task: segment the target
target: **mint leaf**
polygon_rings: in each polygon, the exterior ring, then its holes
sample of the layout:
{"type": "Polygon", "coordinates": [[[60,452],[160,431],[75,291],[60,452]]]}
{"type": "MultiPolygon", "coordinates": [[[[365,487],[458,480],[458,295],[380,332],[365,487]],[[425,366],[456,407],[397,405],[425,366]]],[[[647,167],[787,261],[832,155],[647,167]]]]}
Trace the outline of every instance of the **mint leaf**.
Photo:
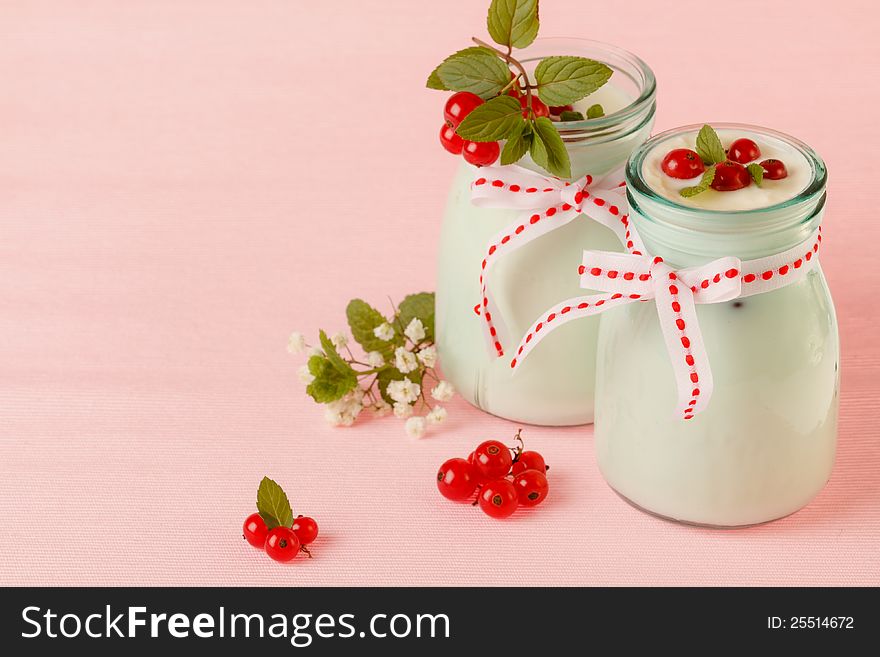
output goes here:
{"type": "Polygon", "coordinates": [[[306,388],[306,392],[318,403],[327,403],[339,400],[357,386],[357,377],[353,370],[348,374],[341,373],[328,358],[322,355],[313,355],[309,359],[307,364],[309,371],[315,378],[306,388]]]}
{"type": "Polygon", "coordinates": [[[593,104],[588,108],[587,113],[587,118],[590,119],[600,118],[606,115],[601,104],[593,104]]]}
{"type": "Polygon", "coordinates": [[[535,69],[535,78],[538,85],[538,96],[549,106],[559,106],[573,103],[592,93],[606,83],[612,74],[612,70],[606,65],[596,61],[580,57],[568,56],[545,57],[535,69]]]}
{"type": "Polygon", "coordinates": [[[533,137],[530,149],[530,154],[534,162],[552,174],[562,178],[571,178],[569,155],[559,134],[551,121],[546,117],[539,117],[533,124],[533,137]]]}
{"type": "Polygon", "coordinates": [[[443,83],[439,76],[436,67],[431,73],[428,78],[426,83],[426,87],[430,89],[439,90],[449,90],[443,83]]]}
{"type": "Polygon", "coordinates": [[[470,54],[474,54],[481,55],[486,53],[495,54],[483,47],[477,46],[472,46],[456,52],[449,56],[431,72],[426,83],[427,88],[438,90],[451,90],[443,82],[440,78],[439,73],[440,66],[454,58],[466,56],[470,54]]]}
{"type": "Polygon", "coordinates": [[[465,118],[455,131],[466,140],[481,142],[496,141],[507,137],[512,134],[522,120],[523,109],[518,100],[506,95],[502,95],[492,99],[472,110],[465,118]]]}
{"type": "Polygon", "coordinates": [[[426,334],[425,341],[434,342],[435,308],[435,297],[434,293],[419,293],[410,295],[403,299],[398,308],[400,325],[402,326],[401,332],[407,328],[412,319],[417,318],[421,320],[426,334]]]}
{"type": "Polygon", "coordinates": [[[704,125],[700,130],[696,139],[696,151],[703,161],[707,164],[714,164],[726,161],[726,154],[722,144],[717,134],[712,127],[708,125],[704,125]]]}
{"type": "Polygon", "coordinates": [[[436,72],[441,84],[450,90],[459,91],[468,91],[474,93],[482,98],[490,98],[498,94],[511,80],[509,67],[491,50],[481,47],[472,47],[453,54],[437,67],[436,72]]]}
{"type": "Polygon", "coordinates": [[[763,183],[764,171],[763,167],[759,164],[755,163],[751,163],[747,165],[747,169],[752,178],[757,186],[761,187],[763,183]]]}
{"type": "Polygon", "coordinates": [[[715,177],[715,166],[711,166],[705,170],[698,185],[684,188],[679,191],[681,196],[687,198],[695,196],[708,190],[715,177]]]}
{"type": "Polygon", "coordinates": [[[530,125],[526,122],[522,121],[517,129],[509,135],[500,155],[500,163],[502,166],[512,164],[520,160],[530,149],[532,138],[532,133],[530,125]]]}
{"type": "Polygon", "coordinates": [[[319,335],[321,346],[327,358],[337,371],[345,377],[350,374],[356,378],[356,374],[352,367],[339,355],[335,347],[323,330],[320,330],[319,335]]]}
{"type": "Polygon", "coordinates": [[[519,48],[525,48],[533,42],[539,30],[538,0],[493,0],[490,6],[487,19],[487,25],[489,33],[495,42],[501,45],[519,48]]]}
{"type": "Polygon", "coordinates": [[[564,122],[569,121],[581,121],[585,119],[584,115],[578,111],[572,111],[566,110],[561,112],[560,116],[560,120],[564,122]]]}
{"type": "Polygon", "coordinates": [[[293,523],[293,513],[287,496],[279,484],[267,477],[263,477],[260,483],[257,494],[257,507],[259,514],[269,530],[281,526],[290,528],[293,523]]]}
{"type": "Polygon", "coordinates": [[[375,336],[374,329],[387,321],[380,312],[361,299],[353,299],[346,308],[346,315],[352,335],[357,343],[367,352],[378,351],[387,357],[394,349],[395,343],[402,344],[399,334],[395,333],[395,339],[389,342],[381,340],[375,336]]]}

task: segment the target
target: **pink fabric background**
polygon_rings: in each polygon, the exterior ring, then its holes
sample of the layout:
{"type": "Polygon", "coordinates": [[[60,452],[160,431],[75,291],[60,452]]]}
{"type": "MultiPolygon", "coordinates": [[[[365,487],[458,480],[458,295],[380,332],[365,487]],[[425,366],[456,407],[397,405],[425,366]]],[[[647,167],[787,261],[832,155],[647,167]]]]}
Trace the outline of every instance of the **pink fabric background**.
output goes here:
{"type": "Polygon", "coordinates": [[[631,510],[607,489],[595,468],[590,429],[526,429],[527,440],[553,464],[551,497],[544,507],[501,523],[441,499],[432,484],[437,464],[488,437],[509,437],[516,427],[455,402],[443,431],[419,443],[409,440],[398,420],[368,421],[344,431],[329,429],[295,377],[300,361],[284,352],[289,330],[341,329],[348,298],[382,299],[434,287],[435,247],[445,195],[456,162],[437,145],[443,95],[422,89],[431,66],[483,28],[487,0],[340,2],[227,1],[29,2],[0,2],[0,467],[0,584],[551,584],[880,584],[880,381],[878,219],[878,11],[873,0],[711,3],[703,1],[609,3],[560,0],[542,2],[543,36],[590,36],[628,47],[652,64],[659,81],[657,130],[691,122],[732,120],[765,124],[800,136],[825,156],[831,172],[824,265],[837,303],[844,349],[839,459],[829,486],[806,510],[772,525],[729,533],[669,525],[631,510]],[[314,515],[322,527],[314,558],[281,567],[241,541],[240,526],[263,473],[283,483],[297,511],[314,515]]]}

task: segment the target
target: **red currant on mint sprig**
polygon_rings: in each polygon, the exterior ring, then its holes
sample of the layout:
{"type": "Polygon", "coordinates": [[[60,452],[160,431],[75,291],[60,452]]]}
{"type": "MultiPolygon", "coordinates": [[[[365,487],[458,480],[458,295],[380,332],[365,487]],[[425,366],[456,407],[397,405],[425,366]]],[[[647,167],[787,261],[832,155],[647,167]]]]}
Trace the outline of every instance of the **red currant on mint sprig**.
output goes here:
{"type": "Polygon", "coordinates": [[[708,125],[703,125],[696,138],[696,150],[685,148],[677,148],[668,152],[661,161],[661,169],[667,176],[678,179],[691,179],[702,176],[698,184],[680,189],[680,194],[685,197],[695,196],[711,188],[723,192],[739,190],[749,186],[753,181],[760,187],[765,180],[777,180],[787,177],[787,171],[783,162],[776,159],[767,159],[759,163],[755,162],[761,157],[761,150],[754,140],[743,137],[736,139],[725,149],[715,131],[708,125]]]}
{"type": "Polygon", "coordinates": [[[536,506],[545,500],[549,489],[546,472],[549,468],[540,453],[533,451],[525,451],[520,430],[514,437],[519,444],[515,447],[509,447],[497,440],[488,440],[477,446],[467,459],[452,458],[442,464],[437,475],[437,488],[443,496],[454,501],[471,501],[477,495],[473,505],[479,505],[483,512],[494,518],[507,518],[520,506],[536,506]]]}
{"type": "Polygon", "coordinates": [[[444,148],[449,152],[456,155],[461,154],[467,162],[478,167],[491,165],[498,159],[501,150],[500,145],[497,141],[479,142],[465,140],[457,134],[456,130],[466,116],[485,101],[475,94],[465,91],[452,94],[444,107],[444,117],[445,121],[440,132],[440,141],[444,148]]]}
{"type": "Polygon", "coordinates": [[[273,559],[280,562],[287,562],[296,557],[299,552],[304,552],[311,558],[311,554],[306,546],[312,543],[318,536],[318,526],[315,519],[301,515],[294,518],[287,496],[279,485],[268,477],[264,477],[259,486],[257,498],[258,513],[252,514],[245,519],[243,526],[243,537],[253,546],[264,550],[273,559]]]}

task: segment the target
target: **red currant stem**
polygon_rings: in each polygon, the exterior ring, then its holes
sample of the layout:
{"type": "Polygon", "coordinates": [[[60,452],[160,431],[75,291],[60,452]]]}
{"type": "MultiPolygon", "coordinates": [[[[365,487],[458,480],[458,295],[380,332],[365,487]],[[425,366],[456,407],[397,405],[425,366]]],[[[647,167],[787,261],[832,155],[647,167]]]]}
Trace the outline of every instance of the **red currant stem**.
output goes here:
{"type": "Polygon", "coordinates": [[[515,435],[514,439],[521,443],[517,446],[508,448],[515,453],[514,454],[512,462],[518,461],[521,454],[524,450],[524,442],[521,436],[522,429],[520,428],[515,435]]]}
{"type": "Polygon", "coordinates": [[[522,64],[511,55],[512,49],[508,47],[508,52],[506,53],[475,37],[472,37],[472,41],[478,45],[493,51],[508,63],[518,69],[525,83],[527,99],[527,105],[530,117],[532,116],[532,86],[525,69],[522,64]]]}
{"type": "Polygon", "coordinates": [[[312,558],[312,554],[311,553],[307,547],[303,545],[300,546],[300,551],[306,553],[308,557],[308,558],[312,558]]]}

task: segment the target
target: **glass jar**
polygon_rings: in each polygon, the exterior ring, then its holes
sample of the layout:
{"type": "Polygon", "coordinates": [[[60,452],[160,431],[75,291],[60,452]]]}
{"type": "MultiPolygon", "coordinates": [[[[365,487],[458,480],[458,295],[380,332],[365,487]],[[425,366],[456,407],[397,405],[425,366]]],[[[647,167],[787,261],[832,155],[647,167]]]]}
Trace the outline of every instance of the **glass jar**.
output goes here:
{"type": "MultiPolygon", "coordinates": [[[[635,303],[608,311],[602,316],[598,344],[595,439],[598,466],[609,485],[629,502],[653,514],[687,523],[726,527],[751,525],[783,517],[803,507],[822,489],[831,473],[836,449],[839,373],[838,331],[833,305],[821,268],[816,264],[803,279],[775,290],[722,303],[695,306],[714,381],[714,391],[706,409],[685,422],[673,413],[678,393],[654,303],[635,303]]],[[[821,223],[826,195],[826,168],[818,155],[803,143],[785,135],[752,126],[712,124],[716,129],[730,129],[783,140],[802,154],[813,172],[806,187],[792,199],[767,207],[745,211],[713,211],[683,206],[655,193],[642,178],[642,162],[649,151],[672,137],[699,129],[694,125],[657,135],[634,153],[625,169],[630,215],[650,255],[660,256],[673,268],[701,265],[725,255],[747,260],[770,256],[805,242],[821,223]]]]}
{"type": "MultiPolygon", "coordinates": [[[[511,420],[540,425],[576,425],[593,421],[594,369],[598,319],[589,319],[563,327],[543,343],[513,376],[508,361],[488,351],[481,318],[474,313],[474,306],[480,299],[479,269],[491,237],[516,219],[522,210],[475,207],[471,202],[470,189],[480,170],[463,161],[452,184],[441,233],[436,301],[437,345],[443,372],[463,397],[480,409],[511,420]]],[[[603,118],[559,124],[570,157],[574,179],[589,173],[597,178],[621,168],[632,151],[649,137],[655,114],[655,78],[646,64],[632,54],[609,45],[581,39],[539,39],[524,52],[523,65],[532,70],[539,59],[552,55],[576,55],[602,61],[614,70],[610,81],[587,99],[587,104],[601,103],[608,114],[603,118]]],[[[499,311],[514,340],[518,339],[542,310],[580,291],[573,273],[585,248],[620,250],[620,242],[612,231],[582,216],[502,259],[493,269],[490,286],[499,311]]],[[[527,157],[518,164],[535,171],[541,171],[527,157]]]]}

